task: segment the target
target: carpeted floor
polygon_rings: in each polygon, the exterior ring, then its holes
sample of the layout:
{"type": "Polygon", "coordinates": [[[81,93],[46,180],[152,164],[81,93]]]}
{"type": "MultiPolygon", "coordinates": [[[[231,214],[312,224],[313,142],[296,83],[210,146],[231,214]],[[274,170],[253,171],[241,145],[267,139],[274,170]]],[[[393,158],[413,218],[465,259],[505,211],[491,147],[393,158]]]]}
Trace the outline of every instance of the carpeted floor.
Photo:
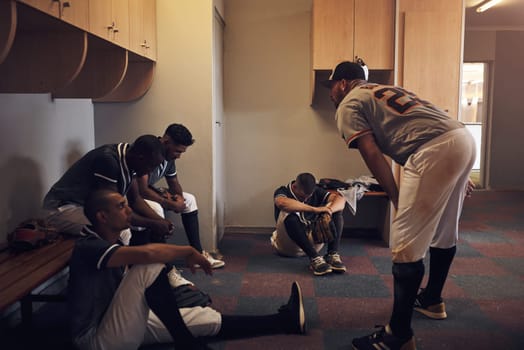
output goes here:
{"type": "MultiPolygon", "coordinates": [[[[210,347],[221,350],[252,349],[349,349],[352,337],[368,334],[375,325],[387,323],[392,305],[392,283],[390,253],[380,240],[364,237],[347,236],[342,239],[341,254],[349,269],[347,273],[315,277],[308,271],[306,258],[294,259],[279,257],[272,252],[267,235],[228,234],[219,244],[227,266],[209,277],[201,273],[191,276],[187,269],[183,273],[212,296],[215,308],[224,313],[247,314],[273,313],[287,299],[292,281],[297,280],[301,286],[304,297],[308,327],[308,335],[280,335],[222,342],[211,342],[210,347]]],[[[524,192],[504,192],[478,191],[465,203],[458,250],[444,293],[449,319],[438,321],[430,320],[418,314],[414,315],[413,324],[418,350],[457,349],[524,349],[524,192]]],[[[65,344],[65,325],[63,304],[46,305],[35,317],[35,328],[31,337],[17,329],[6,332],[2,337],[1,349],[56,348],[65,344]]],[[[154,349],[169,349],[166,344],[154,349]]]]}

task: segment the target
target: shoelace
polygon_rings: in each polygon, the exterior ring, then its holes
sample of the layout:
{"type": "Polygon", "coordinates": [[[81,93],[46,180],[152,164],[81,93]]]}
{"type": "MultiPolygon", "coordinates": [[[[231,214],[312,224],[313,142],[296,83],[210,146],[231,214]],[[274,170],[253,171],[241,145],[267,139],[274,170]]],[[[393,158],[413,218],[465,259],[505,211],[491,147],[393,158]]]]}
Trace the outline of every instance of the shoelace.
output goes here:
{"type": "Polygon", "coordinates": [[[334,254],[330,254],[330,256],[331,260],[337,262],[341,262],[341,259],[339,254],[337,253],[332,253],[334,254]]]}
{"type": "Polygon", "coordinates": [[[317,266],[323,263],[324,263],[324,259],[320,256],[317,257],[312,260],[312,264],[315,266],[317,266]]]}

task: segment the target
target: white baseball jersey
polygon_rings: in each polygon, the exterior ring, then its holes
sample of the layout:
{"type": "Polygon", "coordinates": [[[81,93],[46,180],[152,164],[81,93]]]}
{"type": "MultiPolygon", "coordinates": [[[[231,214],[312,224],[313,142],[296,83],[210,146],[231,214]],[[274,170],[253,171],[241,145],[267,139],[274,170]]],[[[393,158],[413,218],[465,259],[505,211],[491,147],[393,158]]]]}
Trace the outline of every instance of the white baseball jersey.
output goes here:
{"type": "Polygon", "coordinates": [[[362,84],[355,87],[347,94],[338,107],[335,117],[337,121],[337,126],[347,146],[351,148],[357,148],[356,140],[360,137],[370,133],[374,134],[377,144],[383,153],[389,156],[399,164],[404,165],[409,156],[422,145],[428,141],[451,130],[464,127],[459,121],[450,118],[444,111],[439,109],[429,102],[420,99],[414,94],[400,87],[376,84],[362,81],[362,84]]]}

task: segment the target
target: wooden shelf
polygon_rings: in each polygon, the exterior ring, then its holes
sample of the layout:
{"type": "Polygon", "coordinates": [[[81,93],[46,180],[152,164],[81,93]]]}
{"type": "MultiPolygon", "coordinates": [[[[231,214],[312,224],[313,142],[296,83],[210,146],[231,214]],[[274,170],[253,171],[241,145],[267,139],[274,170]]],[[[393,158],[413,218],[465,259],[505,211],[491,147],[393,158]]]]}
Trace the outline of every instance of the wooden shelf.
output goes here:
{"type": "Polygon", "coordinates": [[[140,98],[148,91],[152,84],[154,76],[155,66],[155,61],[146,60],[128,51],[128,58],[129,56],[127,71],[122,81],[117,88],[112,91],[111,93],[104,96],[102,98],[94,99],[94,102],[123,102],[135,100],[140,98]]]}
{"type": "MultiPolygon", "coordinates": [[[[152,84],[155,69],[154,46],[143,54],[130,52],[127,47],[90,33],[45,10],[49,4],[45,1],[41,2],[29,0],[23,2],[12,0],[0,0],[0,78],[0,93],[51,93],[54,98],[90,98],[97,102],[122,102],[136,100],[145,94],[152,84]]],[[[86,2],[74,3],[80,6],[75,14],[83,15],[86,2]]],[[[154,36],[149,34],[147,43],[155,44],[154,36]]],[[[144,23],[140,22],[142,26],[150,25],[149,20],[143,19],[144,23]]],[[[127,0],[113,0],[114,3],[127,3],[127,0]]],[[[148,9],[155,9],[148,0],[146,4],[148,9]]],[[[122,11],[125,18],[129,17],[126,11],[122,11]]],[[[147,32],[144,28],[139,31],[147,32]]]]}
{"type": "Polygon", "coordinates": [[[46,93],[62,87],[70,83],[78,74],[85,60],[87,51],[87,38],[86,33],[50,16],[43,16],[38,11],[20,4],[15,8],[16,18],[11,17],[17,32],[8,31],[8,35],[3,34],[7,39],[2,40],[5,58],[0,66],[0,93],[46,93]],[[12,45],[8,45],[10,40],[12,45]]]}
{"type": "Polygon", "coordinates": [[[93,35],[88,34],[88,41],[89,48],[86,61],[77,77],[68,85],[60,89],[51,90],[53,98],[101,98],[112,93],[122,82],[125,76],[128,66],[128,51],[112,44],[93,35]]]}
{"type": "Polygon", "coordinates": [[[4,61],[8,54],[12,46],[14,39],[16,30],[17,22],[16,5],[14,0],[9,1],[0,1],[0,64],[4,61]]]}

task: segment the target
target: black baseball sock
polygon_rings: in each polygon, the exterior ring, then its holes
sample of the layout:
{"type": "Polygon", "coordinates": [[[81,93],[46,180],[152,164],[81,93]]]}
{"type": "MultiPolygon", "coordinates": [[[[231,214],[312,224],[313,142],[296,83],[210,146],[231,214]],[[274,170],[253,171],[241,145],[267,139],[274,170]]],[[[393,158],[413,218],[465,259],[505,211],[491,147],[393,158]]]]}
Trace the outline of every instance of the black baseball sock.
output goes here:
{"type": "Polygon", "coordinates": [[[145,294],[146,302],[151,309],[158,317],[172,336],[175,348],[182,350],[189,349],[193,350],[202,349],[209,349],[208,347],[193,336],[187,327],[181,315],[169,282],[167,274],[167,269],[163,268],[153,284],[146,289],[145,294]]]}
{"type": "Polygon", "coordinates": [[[230,339],[252,337],[285,332],[286,327],[280,314],[273,314],[271,315],[255,316],[245,315],[247,316],[226,315],[222,315],[222,321],[221,328],[217,336],[218,338],[225,339],[230,339]]]}
{"type": "Polygon", "coordinates": [[[395,336],[402,339],[406,339],[412,336],[413,332],[411,328],[411,322],[413,310],[413,305],[417,295],[418,290],[424,274],[424,268],[423,261],[421,260],[411,263],[394,263],[392,269],[394,280],[394,301],[393,310],[389,324],[395,336]]]}
{"type": "Polygon", "coordinates": [[[446,249],[430,247],[430,268],[428,282],[424,292],[424,304],[429,303],[430,305],[439,303],[441,300],[441,296],[448,273],[456,252],[456,246],[446,249]]]}
{"type": "Polygon", "coordinates": [[[334,225],[334,229],[335,239],[332,241],[328,243],[327,252],[330,253],[338,252],[341,238],[343,230],[343,222],[344,224],[343,218],[342,211],[340,211],[332,214],[332,225],[334,225]]]}
{"type": "Polygon", "coordinates": [[[189,244],[198,251],[202,253],[202,248],[200,240],[199,231],[198,210],[189,213],[185,213],[181,214],[181,217],[183,225],[189,244]]]}
{"type": "Polygon", "coordinates": [[[284,222],[288,236],[301,248],[308,257],[312,259],[318,256],[318,253],[309,240],[306,231],[305,226],[300,220],[297,215],[291,214],[286,217],[284,222]]]}

